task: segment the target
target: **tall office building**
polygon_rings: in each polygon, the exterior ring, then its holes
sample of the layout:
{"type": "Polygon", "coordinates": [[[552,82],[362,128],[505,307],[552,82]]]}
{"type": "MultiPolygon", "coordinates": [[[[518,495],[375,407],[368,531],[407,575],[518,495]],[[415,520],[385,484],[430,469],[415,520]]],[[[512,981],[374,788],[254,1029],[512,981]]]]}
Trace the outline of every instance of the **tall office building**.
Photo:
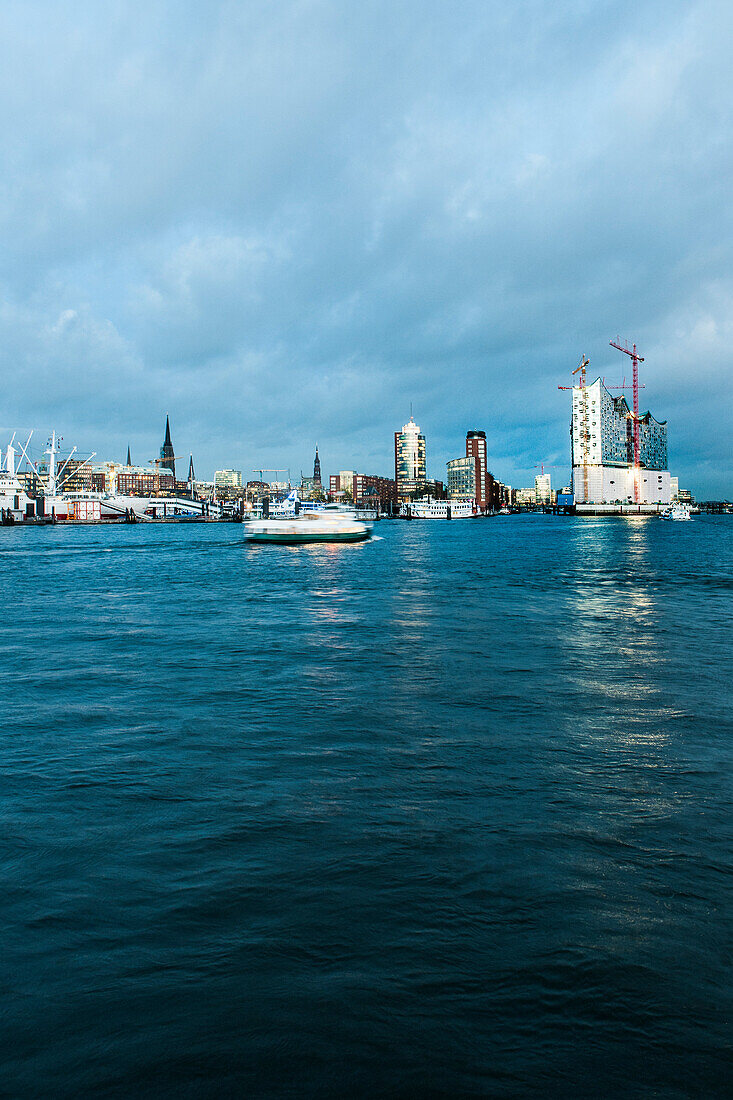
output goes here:
{"type": "Polygon", "coordinates": [[[491,476],[487,469],[487,452],[485,431],[480,430],[472,430],[467,432],[466,441],[466,457],[473,458],[475,466],[476,504],[481,508],[487,508],[491,501],[491,476]]]}
{"type": "Polygon", "coordinates": [[[215,470],[214,484],[217,489],[234,489],[242,487],[242,471],[234,469],[215,470]]]}
{"type": "Polygon", "coordinates": [[[476,500],[476,465],[473,457],[467,456],[447,461],[447,493],[449,498],[455,500],[476,500]]]}
{"type": "Polygon", "coordinates": [[[411,415],[409,422],[403,426],[401,431],[395,433],[395,478],[398,500],[408,499],[413,493],[418,492],[424,487],[426,480],[426,444],[425,437],[411,415]]]}
{"type": "Polygon", "coordinates": [[[474,500],[480,509],[492,508],[493,478],[487,468],[487,452],[485,431],[480,430],[469,430],[466,436],[465,457],[448,461],[448,495],[454,499],[474,500]]]}
{"type": "Polygon", "coordinates": [[[634,468],[633,418],[625,396],[613,397],[599,379],[589,385],[573,387],[572,394],[571,450],[573,472],[573,490],[575,503],[609,503],[635,501],[642,503],[670,503],[671,494],[667,455],[667,422],[658,422],[648,411],[639,418],[639,470],[634,468]]]}
{"type": "Polygon", "coordinates": [[[535,502],[538,504],[550,504],[552,499],[551,480],[551,475],[543,473],[535,476],[535,502]]]}
{"type": "Polygon", "coordinates": [[[160,452],[161,466],[165,469],[170,470],[175,482],[175,458],[174,449],[171,440],[168,414],[166,420],[166,426],[164,442],[160,452]]]}

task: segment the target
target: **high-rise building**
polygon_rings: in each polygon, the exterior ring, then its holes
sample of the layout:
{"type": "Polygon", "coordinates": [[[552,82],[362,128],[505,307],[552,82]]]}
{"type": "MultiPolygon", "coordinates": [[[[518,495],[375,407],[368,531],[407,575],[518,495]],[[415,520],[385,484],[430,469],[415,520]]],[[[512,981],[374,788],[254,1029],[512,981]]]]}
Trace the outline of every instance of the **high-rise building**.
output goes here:
{"type": "Polygon", "coordinates": [[[409,499],[411,495],[422,490],[426,481],[426,441],[411,415],[409,422],[403,426],[401,432],[395,432],[395,480],[397,487],[398,500],[409,499]]]}
{"type": "Polygon", "coordinates": [[[658,422],[648,411],[639,418],[640,461],[638,472],[634,466],[633,415],[625,397],[613,397],[599,378],[590,385],[574,387],[572,391],[571,451],[573,471],[573,490],[575,503],[670,503],[670,477],[667,466],[667,422],[658,422]]]}
{"type": "Polygon", "coordinates": [[[171,471],[175,481],[175,458],[174,449],[171,440],[168,414],[166,420],[166,426],[164,442],[160,452],[161,464],[164,468],[171,471]]]}
{"type": "Polygon", "coordinates": [[[480,509],[491,509],[494,504],[494,480],[487,468],[487,452],[485,431],[480,430],[469,430],[466,436],[465,457],[448,461],[448,495],[454,499],[474,500],[480,509]]]}
{"type": "Polygon", "coordinates": [[[242,488],[242,471],[233,469],[226,469],[224,470],[217,470],[215,473],[214,484],[217,489],[238,488],[242,488]]]}
{"type": "Polygon", "coordinates": [[[535,502],[538,504],[550,504],[552,495],[551,484],[551,474],[542,474],[535,476],[535,502]]]}
{"type": "Polygon", "coordinates": [[[480,430],[472,430],[467,432],[466,441],[466,456],[473,458],[475,465],[476,504],[481,508],[490,507],[492,495],[492,483],[493,479],[487,468],[487,452],[485,431],[480,430]]]}
{"type": "Polygon", "coordinates": [[[449,498],[456,500],[476,500],[476,464],[473,456],[466,456],[447,461],[447,481],[449,498]]]}
{"type": "Polygon", "coordinates": [[[322,488],[321,469],[320,461],[317,444],[316,446],[314,462],[313,479],[313,488],[322,488]]]}

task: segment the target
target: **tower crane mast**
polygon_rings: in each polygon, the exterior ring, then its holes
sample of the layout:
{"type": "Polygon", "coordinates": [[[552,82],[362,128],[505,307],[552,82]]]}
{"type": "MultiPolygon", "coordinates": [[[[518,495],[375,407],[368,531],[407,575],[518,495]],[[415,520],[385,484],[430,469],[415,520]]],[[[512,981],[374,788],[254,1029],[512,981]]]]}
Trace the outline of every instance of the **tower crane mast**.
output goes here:
{"type": "Polygon", "coordinates": [[[610,345],[631,358],[633,371],[632,379],[633,401],[632,424],[633,438],[634,476],[634,490],[635,502],[639,503],[640,434],[639,407],[639,380],[638,367],[639,363],[644,361],[644,357],[638,356],[636,343],[629,349],[627,340],[622,346],[619,336],[615,341],[609,341],[610,345]]]}

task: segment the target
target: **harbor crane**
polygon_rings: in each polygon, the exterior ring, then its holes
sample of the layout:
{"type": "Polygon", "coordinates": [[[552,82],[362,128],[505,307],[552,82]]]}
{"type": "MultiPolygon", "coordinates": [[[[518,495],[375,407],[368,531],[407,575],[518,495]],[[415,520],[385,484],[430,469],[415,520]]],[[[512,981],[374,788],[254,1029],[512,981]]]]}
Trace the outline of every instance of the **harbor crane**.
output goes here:
{"type": "Polygon", "coordinates": [[[615,341],[611,340],[608,344],[631,358],[633,371],[632,379],[633,401],[633,411],[628,418],[632,420],[633,434],[634,491],[635,502],[639,503],[640,440],[639,395],[639,380],[638,367],[639,363],[644,361],[644,358],[638,355],[636,343],[629,349],[627,340],[622,346],[619,336],[615,341]]]}

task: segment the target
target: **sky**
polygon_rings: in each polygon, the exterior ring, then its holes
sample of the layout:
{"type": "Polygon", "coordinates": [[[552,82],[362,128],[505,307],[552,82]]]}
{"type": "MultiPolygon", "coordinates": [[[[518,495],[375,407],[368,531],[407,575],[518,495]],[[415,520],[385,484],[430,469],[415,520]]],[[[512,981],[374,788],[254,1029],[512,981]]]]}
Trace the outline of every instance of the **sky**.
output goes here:
{"type": "Polygon", "coordinates": [[[128,444],[140,465],[159,455],[167,413],[181,467],[192,452],[199,477],[227,467],[311,472],[316,442],[325,474],[347,468],[387,476],[393,471],[393,434],[413,412],[427,438],[428,474],[443,479],[446,461],[463,453],[466,429],[486,430],[490,469],[504,483],[527,485],[544,462],[557,486],[568,481],[570,394],[560,391],[585,353],[591,375],[618,384],[632,375],[630,361],[608,345],[618,335],[641,349],[641,408],[668,422],[670,470],[701,499],[733,495],[733,412],[729,378],[733,344],[732,201],[733,5],[723,3],[447,0],[281,0],[31,3],[7,0],[0,7],[0,349],[3,377],[0,444],[33,428],[37,455],[52,428],[83,452],[123,461],[128,444]]]}

